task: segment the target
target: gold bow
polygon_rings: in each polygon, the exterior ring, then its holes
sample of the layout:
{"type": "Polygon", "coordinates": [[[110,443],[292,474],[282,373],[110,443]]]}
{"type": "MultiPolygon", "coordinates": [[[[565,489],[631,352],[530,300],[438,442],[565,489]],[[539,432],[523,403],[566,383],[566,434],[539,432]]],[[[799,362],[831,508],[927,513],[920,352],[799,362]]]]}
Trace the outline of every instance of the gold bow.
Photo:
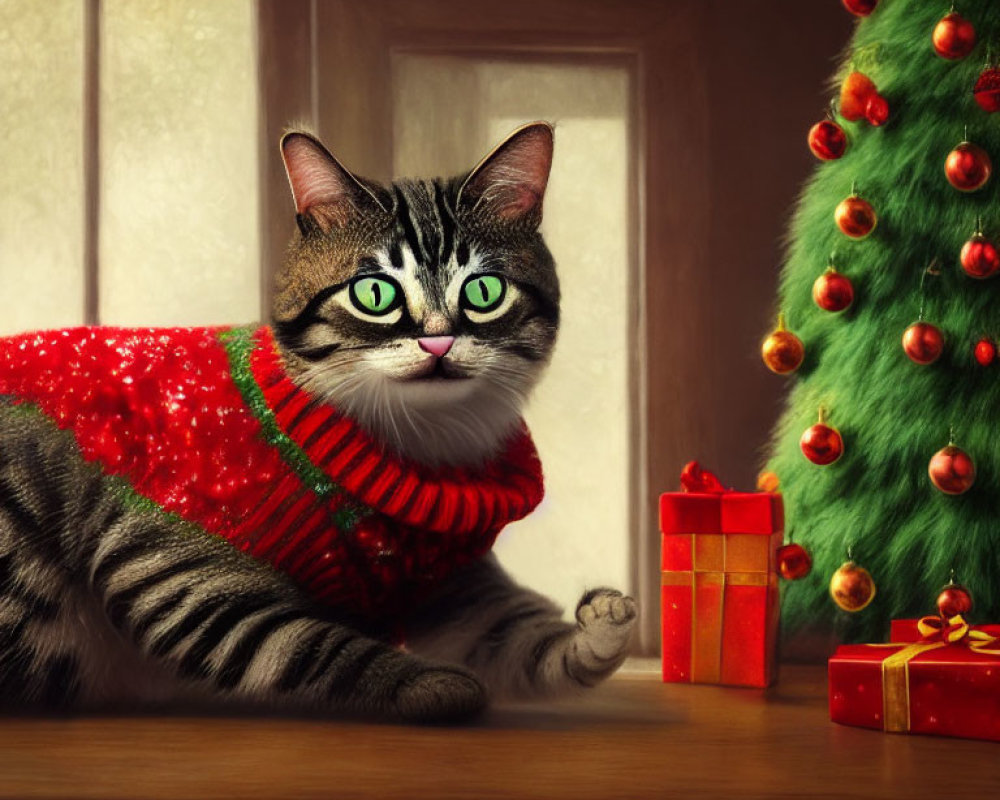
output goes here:
{"type": "Polygon", "coordinates": [[[968,647],[977,652],[993,654],[1000,654],[1000,649],[987,649],[987,646],[998,640],[998,637],[992,636],[969,625],[960,614],[947,619],[941,617],[933,616],[925,616],[916,623],[923,642],[939,641],[949,644],[959,643],[964,640],[968,647]]]}

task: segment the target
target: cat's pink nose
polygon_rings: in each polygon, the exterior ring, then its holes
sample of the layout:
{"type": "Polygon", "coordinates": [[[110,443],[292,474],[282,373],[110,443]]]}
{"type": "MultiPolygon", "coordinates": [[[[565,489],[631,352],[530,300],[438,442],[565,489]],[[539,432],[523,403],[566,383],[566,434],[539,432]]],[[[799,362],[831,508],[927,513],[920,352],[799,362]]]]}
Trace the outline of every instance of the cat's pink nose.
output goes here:
{"type": "Polygon", "coordinates": [[[424,351],[438,357],[442,357],[449,352],[454,342],[454,336],[434,336],[418,338],[418,345],[424,351]]]}

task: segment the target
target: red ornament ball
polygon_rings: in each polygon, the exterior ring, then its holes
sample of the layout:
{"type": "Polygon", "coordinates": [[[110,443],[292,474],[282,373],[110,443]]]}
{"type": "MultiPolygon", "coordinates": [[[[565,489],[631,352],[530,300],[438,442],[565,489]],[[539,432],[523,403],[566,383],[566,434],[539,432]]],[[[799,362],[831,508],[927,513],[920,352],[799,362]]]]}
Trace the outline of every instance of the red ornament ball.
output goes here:
{"type": "Polygon", "coordinates": [[[870,15],[877,5],[878,0],[841,0],[844,7],[853,15],[861,17],[866,17],[870,15]]]}
{"type": "Polygon", "coordinates": [[[871,125],[878,127],[886,123],[889,118],[889,104],[885,97],[876,93],[871,96],[866,104],[865,113],[865,117],[871,125]]]}
{"type": "Polygon", "coordinates": [[[983,187],[990,178],[992,167],[991,159],[988,153],[980,147],[970,142],[965,141],[956,146],[949,154],[946,159],[944,168],[947,179],[956,189],[965,192],[975,191],[983,187]]]}
{"type": "Polygon", "coordinates": [[[843,455],[844,447],[841,434],[834,428],[821,422],[812,426],[805,431],[800,439],[800,448],[805,456],[810,462],[822,466],[834,463],[843,455]]]}
{"type": "Polygon", "coordinates": [[[829,587],[831,596],[834,601],[842,610],[854,613],[860,611],[869,605],[875,596],[876,590],[875,584],[870,574],[867,570],[851,561],[844,563],[832,576],[829,587]]]}
{"type": "Polygon", "coordinates": [[[839,229],[847,236],[854,239],[863,239],[873,231],[877,223],[877,216],[873,207],[867,201],[856,195],[852,195],[839,203],[834,214],[835,221],[839,229]]]}
{"type": "Polygon", "coordinates": [[[877,95],[877,88],[873,81],[862,72],[852,72],[845,79],[841,86],[840,105],[840,112],[843,117],[851,121],[857,121],[865,117],[867,107],[872,97],[877,95]]]}
{"type": "Polygon", "coordinates": [[[954,445],[950,444],[933,455],[929,463],[928,470],[929,477],[934,486],[945,494],[954,495],[962,494],[972,487],[975,480],[975,467],[972,459],[967,453],[954,445]]]}
{"type": "Polygon", "coordinates": [[[902,337],[902,346],[907,356],[916,363],[922,365],[929,365],[938,359],[944,350],[944,336],[940,329],[930,323],[922,322],[916,322],[907,328],[902,337]]]}
{"type": "Polygon", "coordinates": [[[853,286],[849,278],[830,267],[813,283],[812,295],[815,302],[821,309],[832,312],[839,312],[849,307],[854,300],[854,291],[853,286]]]}
{"type": "Polygon", "coordinates": [[[955,12],[951,12],[941,19],[936,25],[932,34],[932,41],[935,52],[941,57],[950,60],[956,60],[964,58],[973,50],[976,40],[976,33],[972,24],[955,12]]]}
{"type": "Polygon", "coordinates": [[[796,580],[806,577],[812,569],[812,561],[811,557],[804,547],[796,543],[790,543],[777,549],[777,565],[780,576],[787,580],[796,580]]]}
{"type": "Polygon", "coordinates": [[[997,349],[995,343],[989,338],[984,337],[975,344],[974,351],[974,356],[977,362],[982,366],[989,366],[996,359],[997,349]]]}
{"type": "Polygon", "coordinates": [[[1000,254],[994,244],[983,235],[977,233],[964,244],[960,253],[960,262],[963,269],[970,277],[981,279],[992,277],[1000,270],[1000,254]]]}
{"type": "Polygon", "coordinates": [[[763,342],[761,350],[764,363],[771,371],[780,374],[785,374],[795,371],[801,364],[804,358],[804,346],[800,338],[779,324],[779,328],[771,333],[763,342]]]}
{"type": "Polygon", "coordinates": [[[813,125],[809,132],[807,139],[810,150],[818,159],[826,161],[840,159],[846,150],[848,142],[846,135],[842,127],[832,120],[824,120],[813,125]]]}
{"type": "Polygon", "coordinates": [[[973,601],[971,595],[964,586],[952,583],[943,588],[936,601],[937,608],[943,618],[949,619],[957,615],[966,616],[973,608],[973,601]]]}
{"type": "Polygon", "coordinates": [[[1000,111],[1000,66],[991,66],[983,70],[974,87],[973,94],[976,101],[982,109],[989,113],[1000,111]]]}

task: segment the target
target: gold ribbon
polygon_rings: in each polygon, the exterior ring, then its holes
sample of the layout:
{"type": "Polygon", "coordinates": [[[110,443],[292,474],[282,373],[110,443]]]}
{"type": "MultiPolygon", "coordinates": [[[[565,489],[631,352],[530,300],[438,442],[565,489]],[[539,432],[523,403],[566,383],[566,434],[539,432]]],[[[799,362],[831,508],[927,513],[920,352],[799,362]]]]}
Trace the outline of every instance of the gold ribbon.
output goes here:
{"type": "MultiPolygon", "coordinates": [[[[700,572],[698,576],[698,583],[703,584],[754,586],[768,586],[771,582],[769,573],[747,572],[726,573],[722,572],[700,572]]],[[[666,570],[661,572],[661,586],[690,586],[694,580],[694,574],[690,571],[674,571],[666,570]]]]}
{"type": "MultiPolygon", "coordinates": [[[[665,570],[661,572],[661,586],[692,586],[691,619],[691,658],[690,681],[697,683],[718,683],[722,680],[724,611],[727,586],[767,586],[776,581],[776,575],[767,571],[736,570],[727,572],[730,560],[742,562],[732,566],[746,566],[748,561],[755,560],[746,543],[736,541],[735,553],[730,553],[729,537],[736,534],[691,534],[691,548],[692,570],[665,570]],[[697,612],[699,587],[719,587],[718,592],[702,593],[702,602],[710,604],[717,599],[718,609],[709,621],[703,620],[700,626],[697,612]]],[[[755,542],[771,538],[752,535],[755,542]]]]}
{"type": "MultiPolygon", "coordinates": [[[[918,622],[918,630],[922,637],[920,641],[903,646],[903,649],[886,657],[881,664],[882,679],[883,713],[884,730],[894,732],[908,732],[910,728],[909,662],[922,653],[956,644],[964,644],[974,652],[1000,655],[1000,648],[989,648],[998,638],[972,628],[959,614],[947,620],[931,616],[921,618],[918,622]]],[[[867,645],[871,647],[900,647],[899,643],[867,645]]]]}

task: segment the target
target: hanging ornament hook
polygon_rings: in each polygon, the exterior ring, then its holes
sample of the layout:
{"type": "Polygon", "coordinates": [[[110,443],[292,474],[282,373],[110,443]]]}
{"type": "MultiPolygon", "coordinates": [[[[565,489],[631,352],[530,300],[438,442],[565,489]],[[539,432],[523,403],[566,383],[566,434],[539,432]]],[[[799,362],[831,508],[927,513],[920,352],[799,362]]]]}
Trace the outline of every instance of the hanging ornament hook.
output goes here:
{"type": "Polygon", "coordinates": [[[918,321],[923,321],[925,306],[925,280],[928,275],[937,276],[942,273],[938,267],[939,259],[935,256],[928,265],[922,272],[919,284],[919,306],[918,321]]]}

